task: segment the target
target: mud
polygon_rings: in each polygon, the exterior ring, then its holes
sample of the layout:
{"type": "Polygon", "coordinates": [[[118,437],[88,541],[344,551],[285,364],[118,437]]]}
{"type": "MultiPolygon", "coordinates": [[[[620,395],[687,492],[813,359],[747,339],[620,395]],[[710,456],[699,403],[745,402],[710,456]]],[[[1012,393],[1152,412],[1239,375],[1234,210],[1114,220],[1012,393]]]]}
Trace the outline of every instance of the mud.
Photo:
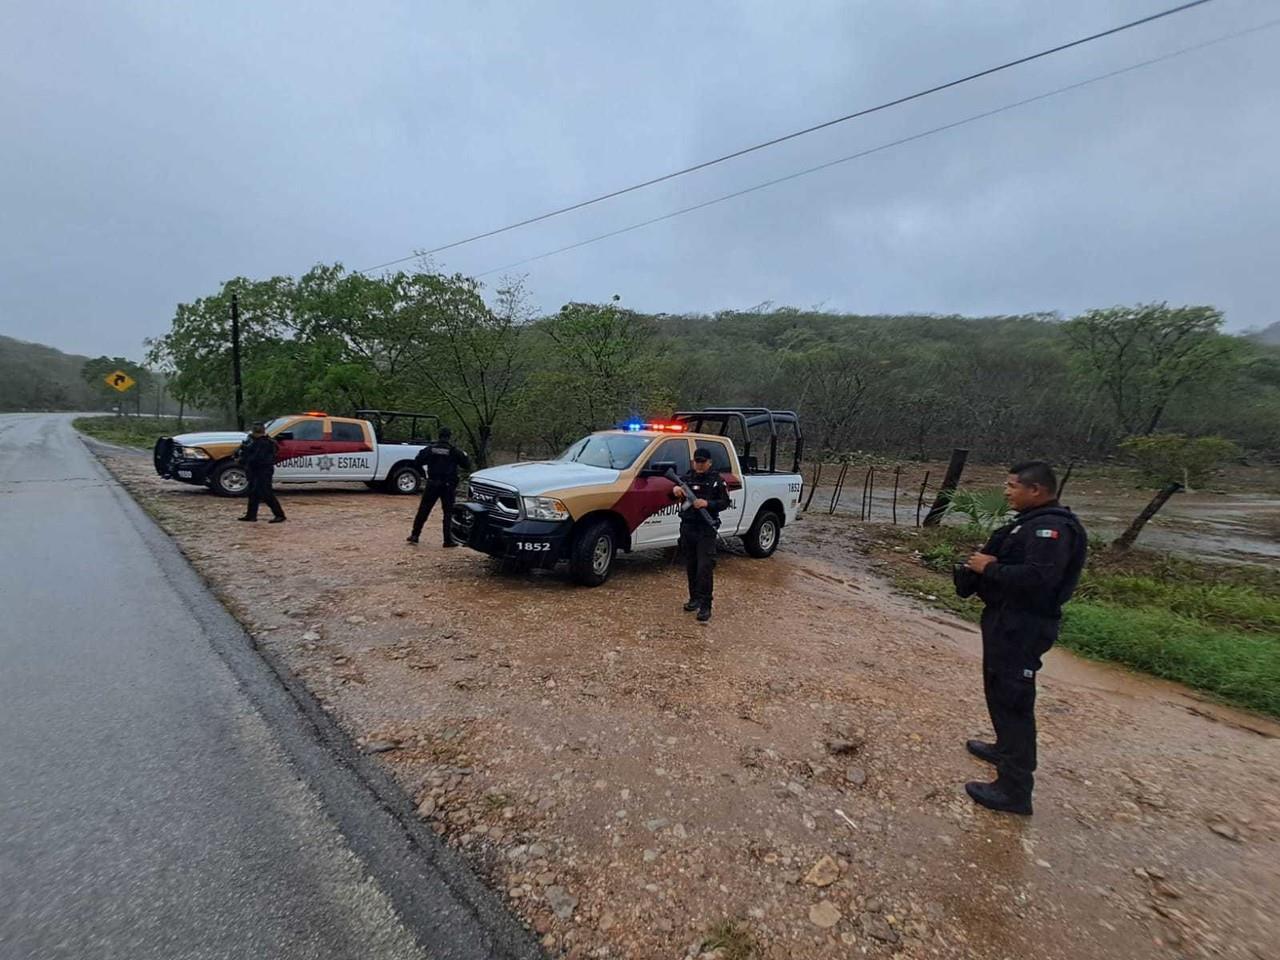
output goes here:
{"type": "Polygon", "coordinates": [[[1040,691],[1041,762],[1034,818],[998,816],[971,806],[961,785],[990,771],[963,752],[963,739],[986,732],[973,629],[892,594],[850,542],[843,519],[809,515],[785,534],[783,551],[763,562],[732,551],[721,559],[714,621],[701,628],[680,610],[683,576],[666,553],[625,558],[612,581],[593,591],[572,586],[562,574],[516,574],[464,549],[441,550],[433,524],[417,549],[404,543],[414,501],[365,492],[311,490],[282,493],[289,524],[235,523],[240,505],[157,480],[144,459],[108,457],[109,465],[169,531],[263,646],[278,652],[350,731],[383,759],[440,832],[465,851],[542,938],[551,955],[650,958],[685,956],[726,918],[752,935],[763,957],[1275,957],[1280,937],[1280,728],[1264,719],[1207,704],[1178,688],[1052,652],[1040,691]]]}

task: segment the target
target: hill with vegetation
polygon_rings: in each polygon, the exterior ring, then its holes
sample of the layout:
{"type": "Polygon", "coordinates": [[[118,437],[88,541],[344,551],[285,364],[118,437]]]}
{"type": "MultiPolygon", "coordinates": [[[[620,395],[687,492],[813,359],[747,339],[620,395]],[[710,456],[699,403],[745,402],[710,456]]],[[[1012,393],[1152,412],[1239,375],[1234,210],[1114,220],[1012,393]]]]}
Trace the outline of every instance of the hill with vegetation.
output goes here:
{"type": "Polygon", "coordinates": [[[649,315],[625,308],[618,298],[602,304],[569,303],[550,316],[537,316],[518,281],[488,291],[472,278],[415,271],[368,277],[321,264],[299,278],[235,279],[207,297],[178,305],[170,332],[155,342],[148,362],[173,374],[169,390],[192,406],[224,408],[232,395],[228,320],[231,295],[239,297],[243,335],[244,393],[250,417],[301,409],[418,409],[436,412],[463,434],[482,465],[491,449],[540,454],[556,452],[578,435],[634,415],[659,416],[679,407],[734,403],[796,409],[802,414],[810,450],[837,454],[858,451],[931,459],[961,445],[984,459],[1106,457],[1126,438],[1161,433],[1226,437],[1252,456],[1273,456],[1280,447],[1280,349],[1256,338],[1224,334],[1222,313],[1209,306],[1150,304],[1095,309],[1068,320],[1053,314],[983,317],[858,315],[770,306],[704,315],[649,315]]]}
{"type": "Polygon", "coordinates": [[[100,409],[99,393],[89,386],[82,377],[82,371],[89,357],[65,353],[53,348],[0,335],[0,411],[44,410],[85,410],[100,409]]]}

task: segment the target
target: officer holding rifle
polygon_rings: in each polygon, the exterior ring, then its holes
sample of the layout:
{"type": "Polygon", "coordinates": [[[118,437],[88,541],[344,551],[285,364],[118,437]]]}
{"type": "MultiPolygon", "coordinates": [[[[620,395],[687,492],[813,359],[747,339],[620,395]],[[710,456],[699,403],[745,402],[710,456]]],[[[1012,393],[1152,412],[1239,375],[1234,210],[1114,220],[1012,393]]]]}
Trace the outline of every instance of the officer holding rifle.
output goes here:
{"type": "Polygon", "coordinates": [[[679,479],[672,491],[673,498],[687,503],[681,514],[679,543],[685,557],[689,591],[689,598],[683,609],[688,612],[697,611],[697,621],[705,623],[711,618],[719,520],[719,513],[730,506],[728,490],[719,472],[713,469],[710,450],[699,446],[694,452],[692,469],[679,479]]]}

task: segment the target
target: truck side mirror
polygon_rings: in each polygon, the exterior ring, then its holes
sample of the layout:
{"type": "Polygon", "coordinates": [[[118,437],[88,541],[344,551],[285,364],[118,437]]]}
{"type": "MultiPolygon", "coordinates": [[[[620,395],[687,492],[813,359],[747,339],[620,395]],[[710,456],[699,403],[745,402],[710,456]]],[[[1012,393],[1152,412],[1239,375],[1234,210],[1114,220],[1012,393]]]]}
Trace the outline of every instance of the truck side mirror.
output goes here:
{"type": "Polygon", "coordinates": [[[652,461],[640,471],[640,477],[665,477],[668,471],[674,472],[677,464],[673,461],[652,461]]]}

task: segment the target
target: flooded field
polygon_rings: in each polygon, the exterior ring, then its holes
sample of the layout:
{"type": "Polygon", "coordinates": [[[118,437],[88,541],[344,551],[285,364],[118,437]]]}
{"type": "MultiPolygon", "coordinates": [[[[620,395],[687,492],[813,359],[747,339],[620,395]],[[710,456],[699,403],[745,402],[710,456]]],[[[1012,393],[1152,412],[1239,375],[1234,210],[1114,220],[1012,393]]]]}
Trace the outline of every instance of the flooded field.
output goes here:
{"type": "MultiPolygon", "coordinates": [[[[1280,563],[1280,471],[1257,470],[1237,472],[1209,489],[1176,494],[1142,532],[1139,544],[1150,549],[1227,562],[1273,565],[1280,563]]],[[[1082,517],[1092,535],[1110,540],[1120,534],[1149,501],[1154,491],[1135,487],[1132,477],[1077,472],[1070,480],[1062,500],[1082,517]]],[[[929,470],[929,486],[920,511],[921,516],[928,512],[945,469],[945,463],[914,464],[902,465],[896,508],[898,524],[915,525],[924,471],[929,470]]],[[[892,522],[894,513],[893,467],[877,466],[869,494],[868,519],[881,523],[892,522]]],[[[855,464],[849,469],[836,510],[841,516],[863,516],[863,492],[868,464],[855,464]]],[[[1000,487],[1004,480],[1003,468],[983,465],[967,467],[961,487],[975,489],[1000,487]]],[[[809,511],[827,513],[838,470],[827,465],[809,511]]]]}

